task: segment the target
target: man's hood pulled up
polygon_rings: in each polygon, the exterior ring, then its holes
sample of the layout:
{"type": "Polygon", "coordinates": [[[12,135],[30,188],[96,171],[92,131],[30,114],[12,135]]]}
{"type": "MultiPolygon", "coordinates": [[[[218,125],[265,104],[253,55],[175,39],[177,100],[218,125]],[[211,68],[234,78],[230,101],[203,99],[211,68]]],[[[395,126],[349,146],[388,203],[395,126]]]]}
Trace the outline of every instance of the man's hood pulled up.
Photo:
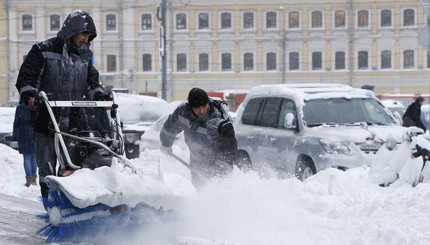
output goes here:
{"type": "Polygon", "coordinates": [[[61,29],[57,34],[57,37],[64,39],[65,41],[80,33],[86,32],[91,34],[87,42],[91,42],[97,35],[96,28],[92,18],[87,11],[77,10],[67,16],[66,20],[65,20],[61,29]]]}

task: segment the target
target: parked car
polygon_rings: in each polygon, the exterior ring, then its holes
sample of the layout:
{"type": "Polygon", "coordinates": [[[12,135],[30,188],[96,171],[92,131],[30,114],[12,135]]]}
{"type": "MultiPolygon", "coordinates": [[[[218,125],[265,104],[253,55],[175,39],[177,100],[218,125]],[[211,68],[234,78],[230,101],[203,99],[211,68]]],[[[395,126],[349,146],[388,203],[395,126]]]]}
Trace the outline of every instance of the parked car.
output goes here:
{"type": "Polygon", "coordinates": [[[18,146],[17,140],[13,137],[13,125],[15,114],[15,107],[9,107],[11,106],[7,107],[0,107],[0,143],[7,145],[17,150],[18,146]]]}
{"type": "MultiPolygon", "coordinates": [[[[162,116],[153,124],[145,131],[141,138],[141,151],[148,149],[154,150],[155,149],[159,149],[161,145],[160,136],[160,132],[163,126],[169,115],[170,114],[166,114],[162,116]]],[[[184,135],[182,131],[181,133],[176,136],[174,144],[175,145],[179,146],[182,150],[186,150],[187,146],[184,139],[184,135]]]]}
{"type": "Polygon", "coordinates": [[[125,149],[127,158],[138,158],[140,154],[140,142],[142,134],[163,115],[170,113],[172,109],[166,101],[157,97],[122,93],[116,93],[116,102],[119,106],[118,109],[120,112],[120,120],[123,125],[123,131],[125,139],[125,149]]]}
{"type": "Polygon", "coordinates": [[[371,163],[372,156],[384,142],[387,136],[391,134],[400,144],[404,128],[400,126],[393,114],[376,98],[372,91],[360,89],[356,89],[346,85],[336,84],[280,84],[276,85],[262,85],[252,88],[237,113],[237,117],[234,123],[238,142],[239,153],[242,160],[241,164],[249,164],[253,169],[266,174],[275,173],[279,176],[295,176],[302,180],[322,170],[332,167],[338,168],[343,170],[371,163]]]}
{"type": "Polygon", "coordinates": [[[406,110],[406,107],[400,101],[396,100],[391,100],[391,99],[389,100],[381,100],[381,101],[384,105],[386,107],[393,113],[398,112],[402,117],[406,110]]]}

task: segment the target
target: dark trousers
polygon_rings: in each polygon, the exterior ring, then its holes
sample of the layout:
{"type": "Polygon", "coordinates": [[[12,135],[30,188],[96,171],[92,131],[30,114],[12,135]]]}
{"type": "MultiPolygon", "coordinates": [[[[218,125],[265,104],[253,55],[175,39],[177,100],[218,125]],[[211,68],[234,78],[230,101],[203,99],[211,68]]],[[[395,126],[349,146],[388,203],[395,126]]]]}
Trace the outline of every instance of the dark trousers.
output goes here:
{"type": "Polygon", "coordinates": [[[54,137],[50,135],[43,134],[36,131],[36,156],[37,164],[39,171],[39,185],[40,183],[42,197],[48,198],[48,188],[45,182],[45,177],[49,175],[56,175],[57,171],[56,169],[57,165],[57,158],[55,153],[54,142],[54,137]]]}

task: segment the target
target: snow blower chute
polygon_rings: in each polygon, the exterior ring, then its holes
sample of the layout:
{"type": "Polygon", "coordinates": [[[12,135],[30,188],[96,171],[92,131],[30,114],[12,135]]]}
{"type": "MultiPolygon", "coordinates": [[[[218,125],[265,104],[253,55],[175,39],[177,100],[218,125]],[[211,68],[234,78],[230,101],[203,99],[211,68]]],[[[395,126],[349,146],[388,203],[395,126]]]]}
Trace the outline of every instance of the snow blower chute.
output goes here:
{"type": "Polygon", "coordinates": [[[185,181],[179,176],[174,176],[167,181],[159,170],[155,173],[137,168],[124,154],[123,136],[117,104],[115,104],[115,93],[112,92],[112,101],[55,101],[49,100],[47,94],[41,91],[39,95],[42,102],[46,107],[51,119],[52,129],[55,135],[55,151],[59,164],[59,176],[46,176],[45,181],[49,188],[48,198],[42,200],[48,214],[38,215],[49,223],[36,232],[47,237],[46,242],[82,242],[98,234],[109,234],[118,230],[118,226],[122,226],[123,230],[132,230],[148,221],[150,217],[162,216],[174,209],[175,205],[187,195],[196,193],[190,181],[185,181]],[[57,122],[58,115],[66,109],[71,119],[80,122],[73,124],[79,126],[63,133],[61,122],[57,122]]]}

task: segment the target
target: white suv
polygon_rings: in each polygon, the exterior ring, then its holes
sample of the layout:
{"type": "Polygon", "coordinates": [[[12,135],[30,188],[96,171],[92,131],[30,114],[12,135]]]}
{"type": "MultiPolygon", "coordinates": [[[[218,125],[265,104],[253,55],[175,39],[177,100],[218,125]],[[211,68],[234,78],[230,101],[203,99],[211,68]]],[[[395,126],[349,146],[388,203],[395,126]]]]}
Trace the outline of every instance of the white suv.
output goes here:
{"type": "Polygon", "coordinates": [[[278,84],[276,85],[261,85],[251,89],[238,112],[235,122],[236,137],[238,141],[241,164],[250,164],[253,169],[263,173],[273,173],[273,169],[277,175],[289,177],[293,175],[303,180],[321,170],[331,167],[346,169],[371,163],[371,155],[376,152],[390,133],[400,143],[403,130],[399,123],[399,118],[395,118],[382,104],[375,96],[372,91],[353,88],[347,85],[335,84],[278,84]]]}

